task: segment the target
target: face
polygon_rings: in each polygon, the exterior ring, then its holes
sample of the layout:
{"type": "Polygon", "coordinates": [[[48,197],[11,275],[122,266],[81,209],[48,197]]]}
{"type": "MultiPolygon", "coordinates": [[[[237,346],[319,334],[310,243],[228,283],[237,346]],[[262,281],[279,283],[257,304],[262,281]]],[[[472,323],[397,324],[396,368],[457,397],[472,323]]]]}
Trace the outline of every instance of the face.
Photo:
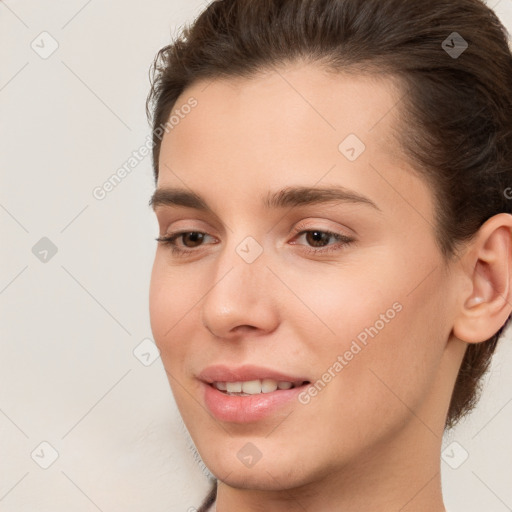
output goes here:
{"type": "Polygon", "coordinates": [[[173,109],[178,111],[194,97],[196,102],[162,139],[155,208],[161,238],[171,235],[172,243],[158,245],[151,277],[150,296],[151,327],[180,413],[205,464],[219,478],[233,486],[266,489],[300,486],[348,469],[363,468],[373,455],[396,456],[396,442],[406,447],[429,443],[442,426],[453,381],[445,377],[453,306],[452,285],[434,238],[434,208],[431,189],[409,167],[392,137],[400,94],[389,80],[328,73],[310,64],[298,64],[249,78],[197,82],[183,93],[173,109]],[[168,190],[175,189],[200,196],[206,208],[168,190]]]}

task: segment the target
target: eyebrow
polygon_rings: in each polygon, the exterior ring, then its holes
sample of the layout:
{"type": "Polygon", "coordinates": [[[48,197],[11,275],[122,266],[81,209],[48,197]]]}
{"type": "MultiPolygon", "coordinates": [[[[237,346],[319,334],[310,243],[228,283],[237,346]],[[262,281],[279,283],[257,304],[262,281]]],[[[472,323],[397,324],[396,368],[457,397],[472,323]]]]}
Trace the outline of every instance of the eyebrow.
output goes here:
{"type": "MultiPolygon", "coordinates": [[[[355,203],[367,205],[377,210],[382,211],[371,199],[356,192],[341,186],[332,186],[324,188],[296,186],[297,187],[287,187],[278,191],[270,192],[263,198],[262,204],[265,209],[277,209],[333,202],[355,203]]],[[[203,198],[194,192],[181,188],[162,187],[155,190],[149,202],[154,211],[159,207],[165,207],[179,206],[193,208],[206,213],[215,214],[211,208],[203,198]]]]}

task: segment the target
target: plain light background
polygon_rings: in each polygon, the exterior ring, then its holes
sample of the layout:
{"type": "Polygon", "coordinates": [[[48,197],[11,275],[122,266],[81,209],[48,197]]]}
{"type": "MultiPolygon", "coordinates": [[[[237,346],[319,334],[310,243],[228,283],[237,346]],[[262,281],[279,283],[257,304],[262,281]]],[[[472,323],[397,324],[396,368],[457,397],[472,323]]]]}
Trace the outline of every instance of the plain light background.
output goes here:
{"type": "MultiPolygon", "coordinates": [[[[103,511],[141,512],[190,511],[200,503],[208,487],[207,473],[194,459],[161,362],[152,344],[148,305],[149,280],[158,231],[156,220],[147,204],[154,187],[150,155],[143,159],[124,180],[100,201],[92,195],[146,142],[150,132],[144,109],[149,86],[148,71],[156,51],[169,42],[184,22],[192,21],[208,2],[196,0],[150,0],[143,2],[112,0],[49,0],[45,2],[11,0],[0,2],[0,141],[0,212],[1,246],[0,285],[1,344],[0,361],[0,512],[103,511]]],[[[512,344],[509,330],[496,353],[479,406],[469,419],[445,436],[442,474],[445,503],[452,512],[503,512],[512,510],[512,344]]],[[[494,0],[490,4],[512,32],[512,0],[494,0]]]]}

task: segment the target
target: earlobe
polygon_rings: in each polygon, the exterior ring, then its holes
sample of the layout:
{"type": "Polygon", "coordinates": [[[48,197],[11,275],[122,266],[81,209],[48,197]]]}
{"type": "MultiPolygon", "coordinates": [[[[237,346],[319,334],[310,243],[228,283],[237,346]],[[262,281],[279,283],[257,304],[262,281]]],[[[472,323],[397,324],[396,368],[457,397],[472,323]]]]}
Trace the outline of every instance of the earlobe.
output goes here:
{"type": "Polygon", "coordinates": [[[471,270],[465,272],[465,277],[470,280],[470,294],[464,302],[462,308],[454,322],[453,332],[456,337],[468,343],[478,343],[490,339],[506,322],[512,310],[512,215],[502,213],[492,217],[482,225],[470,248],[460,261],[462,268],[471,270]]]}

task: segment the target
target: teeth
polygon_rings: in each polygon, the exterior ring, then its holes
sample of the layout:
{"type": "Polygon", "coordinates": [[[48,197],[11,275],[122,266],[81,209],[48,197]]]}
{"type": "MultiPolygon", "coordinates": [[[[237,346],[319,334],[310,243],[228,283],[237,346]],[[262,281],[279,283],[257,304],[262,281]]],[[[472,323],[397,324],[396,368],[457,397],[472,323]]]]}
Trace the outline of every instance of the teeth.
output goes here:
{"type": "Polygon", "coordinates": [[[226,384],[226,388],[228,392],[241,392],[242,390],[242,382],[227,382],[226,384]]]}
{"type": "Polygon", "coordinates": [[[226,382],[217,382],[215,385],[217,388],[218,389],[222,391],[226,391],[227,389],[226,382]]]}
{"type": "Polygon", "coordinates": [[[213,386],[220,391],[224,391],[228,394],[243,394],[239,396],[252,395],[262,393],[269,393],[278,390],[286,390],[295,387],[294,383],[285,381],[276,381],[272,379],[264,379],[262,380],[258,380],[230,382],[217,382],[213,383],[213,386]]]}
{"type": "Polygon", "coordinates": [[[278,387],[278,383],[275,381],[271,379],[263,379],[261,383],[261,390],[263,393],[267,393],[275,391],[278,387]]]}
{"type": "Polygon", "coordinates": [[[247,381],[243,382],[241,386],[244,393],[251,394],[257,394],[261,392],[261,381],[259,380],[254,380],[250,381],[247,381]]]}

